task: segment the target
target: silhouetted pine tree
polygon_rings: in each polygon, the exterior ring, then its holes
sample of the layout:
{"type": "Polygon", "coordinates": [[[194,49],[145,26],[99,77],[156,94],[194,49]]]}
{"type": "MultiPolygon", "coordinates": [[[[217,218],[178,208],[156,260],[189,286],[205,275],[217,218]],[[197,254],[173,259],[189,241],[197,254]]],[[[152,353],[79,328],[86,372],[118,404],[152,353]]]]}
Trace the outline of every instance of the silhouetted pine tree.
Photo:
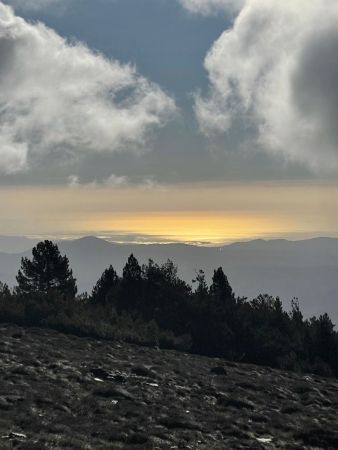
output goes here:
{"type": "Polygon", "coordinates": [[[18,283],[18,292],[21,294],[30,294],[34,293],[45,294],[51,293],[52,291],[56,292],[64,297],[74,298],[77,292],[76,281],[73,276],[72,270],[69,267],[69,261],[67,256],[62,256],[59,251],[58,246],[49,240],[46,240],[37,244],[32,251],[33,257],[31,261],[27,258],[22,258],[21,263],[21,267],[16,278],[18,283]]]}
{"type": "Polygon", "coordinates": [[[109,304],[113,304],[116,299],[116,295],[118,286],[120,281],[118,275],[114,269],[110,264],[110,267],[104,271],[102,275],[94,287],[91,296],[91,300],[93,304],[99,304],[104,305],[109,304]]]}
{"type": "Polygon", "coordinates": [[[142,269],[137,260],[132,253],[128,259],[123,271],[122,279],[121,280],[117,298],[117,309],[120,313],[120,311],[140,311],[142,307],[143,297],[143,288],[142,269]]]}

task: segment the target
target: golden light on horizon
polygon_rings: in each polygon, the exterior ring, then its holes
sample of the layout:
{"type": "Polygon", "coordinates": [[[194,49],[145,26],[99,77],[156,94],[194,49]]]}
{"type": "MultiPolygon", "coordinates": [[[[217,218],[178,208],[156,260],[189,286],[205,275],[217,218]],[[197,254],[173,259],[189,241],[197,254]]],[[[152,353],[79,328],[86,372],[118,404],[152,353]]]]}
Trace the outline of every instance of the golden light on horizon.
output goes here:
{"type": "Polygon", "coordinates": [[[276,221],[270,218],[252,214],[233,214],[208,211],[202,212],[175,212],[165,213],[150,212],[143,214],[115,214],[97,218],[91,222],[86,222],[86,226],[91,229],[96,231],[109,233],[109,230],[122,230],[126,233],[144,235],[149,237],[154,236],[168,240],[188,242],[201,242],[220,243],[230,240],[239,240],[257,236],[283,232],[289,225],[287,220],[283,220],[280,216],[276,221]]]}
{"type": "Polygon", "coordinates": [[[218,243],[256,238],[272,238],[276,237],[295,238],[310,237],[318,235],[337,235],[336,225],[338,221],[338,185],[325,183],[321,184],[296,183],[246,184],[205,184],[161,186],[150,189],[142,189],[136,186],[128,186],[116,188],[84,186],[74,189],[67,187],[36,187],[0,188],[0,202],[3,212],[0,234],[8,235],[63,236],[81,236],[90,234],[100,236],[119,236],[128,235],[143,236],[142,242],[171,241],[218,243]]]}

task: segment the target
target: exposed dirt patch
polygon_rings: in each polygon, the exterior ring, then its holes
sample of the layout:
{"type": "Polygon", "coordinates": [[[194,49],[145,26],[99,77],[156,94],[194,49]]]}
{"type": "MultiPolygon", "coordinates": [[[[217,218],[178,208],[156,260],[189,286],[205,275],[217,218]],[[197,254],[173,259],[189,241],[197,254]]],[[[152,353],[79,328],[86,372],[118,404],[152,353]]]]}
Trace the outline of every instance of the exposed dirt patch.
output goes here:
{"type": "Polygon", "coordinates": [[[36,329],[24,329],[13,326],[0,326],[0,449],[50,450],[63,449],[95,450],[118,449],[276,449],[338,449],[338,384],[336,380],[302,375],[186,354],[173,351],[166,351],[63,335],[53,331],[36,329]]]}

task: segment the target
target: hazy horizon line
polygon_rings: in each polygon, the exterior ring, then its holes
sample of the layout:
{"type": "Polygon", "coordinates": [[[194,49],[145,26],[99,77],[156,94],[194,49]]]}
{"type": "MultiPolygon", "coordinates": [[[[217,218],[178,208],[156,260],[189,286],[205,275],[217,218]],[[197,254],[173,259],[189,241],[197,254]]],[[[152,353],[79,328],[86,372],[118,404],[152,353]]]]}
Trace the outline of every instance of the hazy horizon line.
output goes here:
{"type": "Polygon", "coordinates": [[[329,235],[325,233],[296,233],[274,234],[255,235],[241,239],[226,239],[217,241],[183,240],[177,240],[168,238],[164,236],[154,236],[131,234],[127,234],[123,235],[119,234],[90,233],[86,234],[81,233],[77,234],[70,234],[58,233],[52,234],[48,233],[44,234],[0,234],[0,238],[16,239],[26,239],[34,241],[41,241],[47,239],[54,241],[74,241],[86,238],[96,238],[113,244],[126,245],[159,245],[178,244],[205,247],[217,247],[240,243],[247,243],[259,240],[268,242],[282,240],[292,242],[296,242],[317,239],[337,239],[338,235],[329,235]]]}

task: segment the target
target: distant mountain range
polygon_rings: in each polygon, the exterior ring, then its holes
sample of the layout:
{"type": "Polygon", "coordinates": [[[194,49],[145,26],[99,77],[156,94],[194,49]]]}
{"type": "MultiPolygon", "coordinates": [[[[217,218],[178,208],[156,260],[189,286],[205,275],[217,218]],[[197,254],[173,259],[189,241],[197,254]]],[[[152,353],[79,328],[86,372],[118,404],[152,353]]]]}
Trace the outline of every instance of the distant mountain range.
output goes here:
{"type": "MultiPolygon", "coordinates": [[[[222,266],[236,294],[253,298],[262,292],[281,297],[287,310],[292,298],[297,297],[306,316],[322,314],[327,311],[333,320],[338,324],[338,238],[318,238],[300,241],[274,240],[269,241],[257,240],[232,244],[220,247],[201,247],[183,244],[117,244],[93,237],[86,237],[71,241],[62,241],[58,243],[61,252],[67,255],[78,282],[79,290],[89,292],[105,268],[112,264],[119,274],[131,252],[137,257],[140,263],[146,263],[150,258],[159,263],[172,259],[178,266],[180,276],[190,284],[198,269],[203,269],[209,282],[214,268],[222,266]]],[[[34,246],[36,242],[25,238],[8,238],[0,237],[0,280],[13,287],[22,256],[31,256],[31,250],[25,250],[34,246]]]]}
{"type": "Polygon", "coordinates": [[[32,248],[38,241],[37,239],[32,239],[25,237],[9,236],[0,236],[0,252],[11,253],[17,253],[26,251],[32,248]]]}

